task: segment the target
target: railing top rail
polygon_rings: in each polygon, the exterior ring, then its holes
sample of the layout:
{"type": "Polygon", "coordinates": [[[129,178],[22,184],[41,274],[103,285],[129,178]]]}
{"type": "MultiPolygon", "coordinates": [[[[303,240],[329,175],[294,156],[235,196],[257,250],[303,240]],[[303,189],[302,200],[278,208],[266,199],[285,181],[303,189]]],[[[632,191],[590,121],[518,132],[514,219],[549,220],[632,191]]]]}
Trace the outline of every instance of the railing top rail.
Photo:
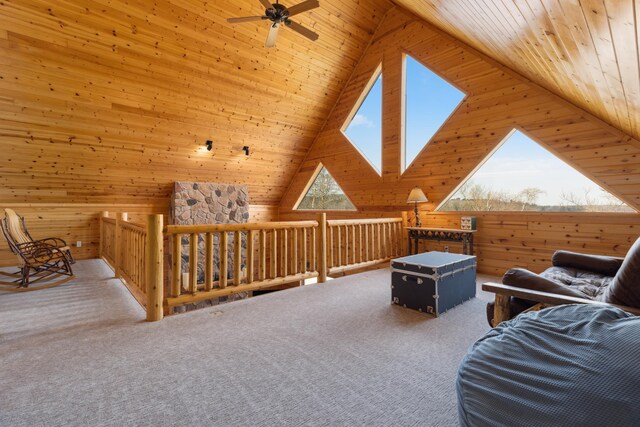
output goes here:
{"type": "Polygon", "coordinates": [[[126,228],[135,231],[146,233],[146,226],[141,224],[129,222],[125,222],[121,222],[122,228],[126,228]]]}
{"type": "Polygon", "coordinates": [[[116,220],[114,218],[102,217],[101,218],[103,222],[115,224],[116,222],[116,220]]]}
{"type": "Polygon", "coordinates": [[[328,220],[327,223],[328,226],[357,225],[373,224],[390,223],[395,223],[402,222],[402,218],[381,218],[377,219],[360,219],[338,220],[328,220]]]}
{"type": "Polygon", "coordinates": [[[320,224],[316,221],[291,221],[287,222],[272,222],[252,223],[230,224],[216,224],[194,225],[166,225],[163,230],[165,234],[184,234],[201,233],[224,232],[244,231],[265,230],[272,230],[298,228],[307,228],[316,227],[320,224]]]}

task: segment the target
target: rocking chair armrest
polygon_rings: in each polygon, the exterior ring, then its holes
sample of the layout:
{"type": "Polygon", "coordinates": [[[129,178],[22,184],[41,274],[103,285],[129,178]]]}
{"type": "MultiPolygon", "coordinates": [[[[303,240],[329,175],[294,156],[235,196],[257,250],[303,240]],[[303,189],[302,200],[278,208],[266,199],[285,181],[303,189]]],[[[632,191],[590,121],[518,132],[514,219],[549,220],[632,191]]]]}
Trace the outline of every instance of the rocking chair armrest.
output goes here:
{"type": "Polygon", "coordinates": [[[21,243],[16,245],[22,258],[30,264],[43,264],[60,258],[60,252],[53,246],[37,241],[34,242],[29,242],[21,243]]]}
{"type": "Polygon", "coordinates": [[[36,241],[39,242],[53,246],[57,248],[59,248],[67,246],[66,242],[62,239],[55,237],[44,238],[36,241]]]}
{"type": "Polygon", "coordinates": [[[482,290],[500,295],[515,297],[531,301],[553,305],[570,304],[595,304],[607,306],[612,306],[635,315],[640,315],[640,308],[631,307],[607,303],[606,302],[551,293],[521,288],[497,283],[487,282],[482,284],[482,290]]]}

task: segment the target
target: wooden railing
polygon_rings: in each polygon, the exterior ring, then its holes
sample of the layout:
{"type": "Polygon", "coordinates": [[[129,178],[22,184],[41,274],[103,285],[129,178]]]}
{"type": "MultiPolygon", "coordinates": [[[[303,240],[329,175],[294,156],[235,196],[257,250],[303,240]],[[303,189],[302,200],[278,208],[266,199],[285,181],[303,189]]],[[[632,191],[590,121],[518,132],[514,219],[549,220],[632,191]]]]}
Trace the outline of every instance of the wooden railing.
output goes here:
{"type": "Polygon", "coordinates": [[[127,213],[119,213],[114,220],[105,211],[100,222],[100,255],[113,267],[116,277],[121,279],[147,311],[147,320],[152,321],[163,319],[165,309],[242,292],[247,292],[297,282],[316,276],[319,283],[326,282],[328,274],[335,275],[384,263],[402,254],[404,235],[401,218],[327,221],[325,213],[319,214],[317,220],[305,221],[182,226],[176,225],[163,226],[163,215],[148,215],[146,226],[128,222],[127,213]],[[170,275],[166,288],[164,277],[164,248],[167,241],[170,249],[170,275]]]}
{"type": "Polygon", "coordinates": [[[145,278],[146,258],[146,228],[142,225],[135,224],[128,222],[123,222],[121,225],[120,247],[121,253],[119,268],[119,275],[124,281],[131,292],[142,305],[146,307],[146,282],[145,278]]]}
{"type": "Polygon", "coordinates": [[[116,223],[115,219],[102,216],[100,224],[100,257],[106,260],[113,269],[116,263],[115,259],[116,249],[115,247],[116,243],[116,223]]]}
{"type": "Polygon", "coordinates": [[[367,267],[386,262],[401,255],[404,247],[403,240],[402,218],[389,218],[384,219],[336,220],[327,220],[328,232],[327,254],[329,273],[333,275],[367,267]]]}
{"type": "Polygon", "coordinates": [[[146,263],[147,230],[144,225],[136,224],[129,222],[127,213],[118,213],[115,218],[109,218],[107,212],[103,212],[100,221],[100,256],[106,260],[115,273],[115,277],[121,279],[135,298],[145,308],[147,304],[146,289],[147,282],[145,277],[146,263]]]}
{"type": "Polygon", "coordinates": [[[164,233],[170,236],[172,250],[170,294],[165,303],[170,307],[206,300],[241,292],[251,291],[304,280],[308,278],[319,276],[317,258],[324,255],[317,248],[318,221],[298,221],[290,222],[203,225],[188,226],[170,225],[164,228],[164,233]],[[188,248],[188,274],[184,275],[182,263],[185,243],[188,248]],[[199,263],[198,241],[204,241],[204,257],[199,263]],[[214,264],[214,256],[217,252],[220,261],[214,264]],[[186,276],[186,283],[181,279],[186,276]]]}

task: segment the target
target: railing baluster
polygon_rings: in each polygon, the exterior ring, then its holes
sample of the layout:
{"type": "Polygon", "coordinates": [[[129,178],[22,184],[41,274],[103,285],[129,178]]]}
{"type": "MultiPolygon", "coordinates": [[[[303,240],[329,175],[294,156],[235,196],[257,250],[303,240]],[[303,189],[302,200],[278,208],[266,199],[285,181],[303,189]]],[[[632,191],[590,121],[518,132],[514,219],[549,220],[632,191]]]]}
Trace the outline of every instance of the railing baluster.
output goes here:
{"type": "Polygon", "coordinates": [[[241,271],[241,263],[242,255],[241,251],[242,247],[241,242],[241,231],[236,231],[234,234],[234,284],[239,286],[242,282],[241,271]]]}
{"type": "Polygon", "coordinates": [[[291,275],[294,275],[298,273],[298,230],[294,228],[292,230],[291,254],[291,275]]]}
{"type": "Polygon", "coordinates": [[[220,233],[219,253],[220,261],[220,270],[219,287],[222,289],[226,288],[228,279],[228,232],[224,231],[220,233]]]}
{"type": "Polygon", "coordinates": [[[213,233],[206,233],[205,238],[205,273],[204,287],[205,291],[210,291],[213,287],[213,258],[214,254],[213,249],[213,233]]]}
{"type": "Polygon", "coordinates": [[[342,266],[342,241],[341,228],[339,225],[337,228],[337,264],[338,266],[342,266]]]}
{"type": "Polygon", "coordinates": [[[277,247],[277,230],[273,229],[271,235],[271,248],[270,255],[271,259],[270,260],[271,267],[270,272],[271,278],[275,279],[277,276],[277,252],[278,254],[277,247]]]}
{"type": "Polygon", "coordinates": [[[260,230],[259,239],[259,249],[260,253],[259,260],[259,280],[263,282],[266,278],[266,271],[267,261],[266,252],[267,248],[266,241],[266,230],[260,230]]]}
{"type": "Polygon", "coordinates": [[[332,226],[328,226],[329,239],[327,244],[328,256],[328,268],[334,267],[335,265],[335,261],[334,238],[334,227],[332,226]]]}
{"type": "Polygon", "coordinates": [[[301,261],[302,261],[301,271],[306,273],[309,270],[307,262],[307,228],[304,228],[301,230],[302,234],[302,245],[301,243],[302,251],[302,257],[301,261]]]}
{"type": "Polygon", "coordinates": [[[350,259],[352,264],[354,261],[350,256],[350,235],[349,231],[350,229],[348,225],[345,225],[344,229],[345,229],[344,235],[345,241],[344,245],[345,259],[344,265],[349,265],[349,264],[350,259]]]}
{"type": "Polygon", "coordinates": [[[363,237],[362,232],[363,234],[363,229],[362,224],[359,224],[358,227],[359,248],[358,253],[358,262],[360,262],[360,263],[364,261],[363,250],[363,237]]]}
{"type": "Polygon", "coordinates": [[[247,244],[246,267],[247,274],[246,277],[246,284],[252,284],[254,277],[254,249],[255,231],[251,229],[247,234],[247,244]]]}
{"type": "Polygon", "coordinates": [[[376,224],[377,244],[377,258],[375,259],[380,259],[384,257],[383,255],[382,240],[381,224],[376,224]]]}
{"type": "Polygon", "coordinates": [[[364,245],[365,251],[365,260],[367,263],[370,259],[370,255],[369,246],[370,248],[369,241],[370,243],[369,236],[370,232],[371,224],[365,224],[365,247],[364,245]]]}
{"type": "Polygon", "coordinates": [[[317,250],[318,254],[318,258],[317,262],[318,268],[318,283],[322,283],[326,282],[327,278],[328,271],[327,260],[328,256],[327,251],[327,226],[326,213],[321,213],[319,218],[319,222],[318,231],[319,229],[318,248],[317,250]]]}
{"type": "Polygon", "coordinates": [[[352,231],[351,236],[351,253],[352,263],[354,264],[358,262],[356,258],[356,227],[357,226],[354,225],[350,226],[352,231]]]}
{"type": "Polygon", "coordinates": [[[286,277],[288,269],[288,230],[283,228],[281,236],[281,275],[286,277]]]}
{"type": "Polygon", "coordinates": [[[311,229],[311,243],[310,245],[311,255],[310,259],[311,263],[311,271],[316,271],[318,267],[317,268],[316,249],[317,249],[316,244],[317,246],[316,239],[316,229],[315,227],[311,229]]]}
{"type": "Polygon", "coordinates": [[[189,246],[189,292],[194,295],[196,294],[197,290],[197,275],[198,253],[198,234],[193,233],[190,235],[189,246]]]}

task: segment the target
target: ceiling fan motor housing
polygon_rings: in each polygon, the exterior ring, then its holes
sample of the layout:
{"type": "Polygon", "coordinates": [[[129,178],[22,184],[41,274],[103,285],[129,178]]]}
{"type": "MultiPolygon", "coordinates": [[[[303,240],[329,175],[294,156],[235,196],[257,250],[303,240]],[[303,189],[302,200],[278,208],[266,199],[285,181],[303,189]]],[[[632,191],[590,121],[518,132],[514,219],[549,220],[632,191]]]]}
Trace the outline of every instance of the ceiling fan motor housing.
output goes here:
{"type": "Polygon", "coordinates": [[[272,5],[272,8],[265,10],[265,14],[271,21],[275,23],[279,23],[286,22],[289,16],[289,12],[287,8],[280,4],[276,3],[272,5]]]}

